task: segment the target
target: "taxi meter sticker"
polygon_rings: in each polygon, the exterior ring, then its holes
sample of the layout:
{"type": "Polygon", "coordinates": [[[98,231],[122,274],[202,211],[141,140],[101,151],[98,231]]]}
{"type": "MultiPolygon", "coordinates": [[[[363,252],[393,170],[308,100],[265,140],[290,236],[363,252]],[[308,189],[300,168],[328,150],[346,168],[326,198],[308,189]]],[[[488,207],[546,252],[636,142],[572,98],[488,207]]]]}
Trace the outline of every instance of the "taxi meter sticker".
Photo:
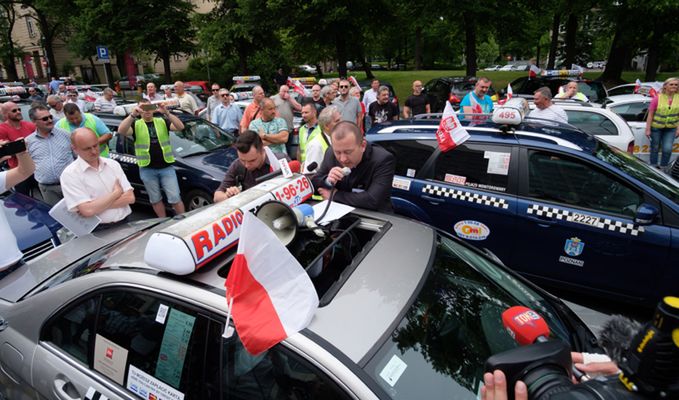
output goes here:
{"type": "Polygon", "coordinates": [[[127,384],[126,388],[133,393],[145,399],[170,400],[184,400],[184,393],[180,392],[169,385],[161,381],[153,376],[146,373],[133,365],[130,365],[127,380],[127,384]]]}
{"type": "Polygon", "coordinates": [[[98,334],[95,337],[94,364],[94,369],[121,385],[123,384],[125,368],[128,355],[128,350],[98,334]]]}
{"type": "Polygon", "coordinates": [[[499,152],[489,151],[484,151],[484,158],[488,160],[487,173],[492,174],[504,175],[508,175],[509,166],[511,155],[510,153],[499,152]]]}
{"type": "Polygon", "coordinates": [[[171,309],[157,361],[155,375],[159,378],[175,387],[179,386],[189,342],[195,323],[195,317],[187,314],[175,309],[171,309]]]}
{"type": "Polygon", "coordinates": [[[484,224],[478,221],[470,220],[465,220],[457,222],[454,226],[454,229],[457,235],[463,239],[474,240],[485,240],[490,234],[490,229],[484,224]]]}

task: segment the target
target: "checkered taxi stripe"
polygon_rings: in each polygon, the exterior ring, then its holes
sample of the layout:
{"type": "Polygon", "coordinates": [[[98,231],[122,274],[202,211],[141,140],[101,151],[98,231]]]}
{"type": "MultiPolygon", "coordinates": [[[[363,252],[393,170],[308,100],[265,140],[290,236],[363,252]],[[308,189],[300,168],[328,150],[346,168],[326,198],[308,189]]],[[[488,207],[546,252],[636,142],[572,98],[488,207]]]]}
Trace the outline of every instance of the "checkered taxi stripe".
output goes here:
{"type": "MultiPolygon", "coordinates": [[[[591,216],[599,222],[589,225],[600,229],[619,232],[623,234],[629,234],[636,237],[640,232],[644,232],[644,228],[633,224],[605,218],[600,218],[591,216]]],[[[564,220],[577,223],[573,219],[573,213],[567,210],[535,204],[531,204],[527,209],[527,213],[550,218],[554,218],[558,220],[564,220]]]]}
{"type": "Polygon", "coordinates": [[[123,155],[116,153],[110,153],[110,158],[120,162],[123,162],[135,164],[137,163],[136,157],[133,156],[123,155]]]}
{"type": "Polygon", "coordinates": [[[476,193],[465,191],[452,189],[430,184],[428,184],[423,187],[422,192],[428,194],[435,195],[441,197],[445,197],[478,204],[504,209],[508,209],[509,205],[505,199],[494,197],[496,196],[483,195],[476,193]]]}

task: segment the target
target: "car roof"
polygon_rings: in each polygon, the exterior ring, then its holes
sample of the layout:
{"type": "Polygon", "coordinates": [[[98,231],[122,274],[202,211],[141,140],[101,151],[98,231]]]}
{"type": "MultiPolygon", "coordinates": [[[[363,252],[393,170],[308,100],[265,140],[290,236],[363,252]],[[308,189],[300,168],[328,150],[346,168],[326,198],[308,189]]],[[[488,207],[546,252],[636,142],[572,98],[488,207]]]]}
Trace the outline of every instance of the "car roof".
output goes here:
{"type": "MultiPolygon", "coordinates": [[[[461,121],[462,125],[466,126],[471,136],[470,140],[477,141],[505,143],[510,142],[540,146],[560,146],[591,154],[595,150],[597,141],[594,137],[570,125],[539,119],[527,118],[508,133],[504,133],[501,126],[490,121],[469,126],[469,121],[461,121]]],[[[377,141],[384,140],[409,139],[432,139],[441,120],[436,119],[422,120],[412,119],[406,120],[389,121],[381,124],[368,135],[368,139],[377,141]]]]}
{"type": "Polygon", "coordinates": [[[607,97],[606,103],[609,105],[613,103],[636,102],[640,101],[645,102],[649,102],[653,99],[651,97],[640,94],[625,94],[623,95],[616,95],[607,97]]]}

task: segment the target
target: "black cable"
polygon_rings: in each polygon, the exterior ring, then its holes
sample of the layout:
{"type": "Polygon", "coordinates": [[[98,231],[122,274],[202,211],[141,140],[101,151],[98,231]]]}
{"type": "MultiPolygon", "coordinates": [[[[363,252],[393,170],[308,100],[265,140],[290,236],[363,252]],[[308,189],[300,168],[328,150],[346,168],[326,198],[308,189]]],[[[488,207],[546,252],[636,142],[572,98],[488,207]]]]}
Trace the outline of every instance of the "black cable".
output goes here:
{"type": "Polygon", "coordinates": [[[326,215],[333,200],[336,191],[333,187],[331,190],[331,194],[327,204],[323,212],[320,217],[315,220],[314,223],[318,225],[318,222],[322,220],[325,216],[326,215]]]}

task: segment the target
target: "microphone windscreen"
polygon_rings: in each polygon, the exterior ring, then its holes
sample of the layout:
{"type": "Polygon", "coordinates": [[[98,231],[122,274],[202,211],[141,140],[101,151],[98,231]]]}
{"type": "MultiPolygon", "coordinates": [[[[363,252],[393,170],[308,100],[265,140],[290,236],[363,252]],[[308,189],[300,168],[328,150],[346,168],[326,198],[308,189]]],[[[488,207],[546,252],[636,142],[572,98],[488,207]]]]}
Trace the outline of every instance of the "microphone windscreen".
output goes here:
{"type": "Polygon", "coordinates": [[[288,163],[290,170],[294,173],[300,173],[301,169],[301,165],[299,161],[295,160],[293,160],[288,163]]]}
{"type": "Polygon", "coordinates": [[[625,352],[635,336],[640,330],[642,326],[639,322],[620,315],[614,315],[602,325],[599,335],[599,344],[604,349],[606,354],[614,361],[619,364],[625,352]]]}
{"type": "Polygon", "coordinates": [[[343,175],[346,176],[350,175],[351,171],[352,170],[348,167],[343,167],[342,170],[343,175]]]}
{"type": "Polygon", "coordinates": [[[508,309],[502,313],[502,318],[503,324],[509,333],[516,341],[520,345],[526,345],[534,343],[540,336],[547,338],[550,333],[549,327],[544,319],[536,312],[524,306],[515,306],[508,309]]]}

